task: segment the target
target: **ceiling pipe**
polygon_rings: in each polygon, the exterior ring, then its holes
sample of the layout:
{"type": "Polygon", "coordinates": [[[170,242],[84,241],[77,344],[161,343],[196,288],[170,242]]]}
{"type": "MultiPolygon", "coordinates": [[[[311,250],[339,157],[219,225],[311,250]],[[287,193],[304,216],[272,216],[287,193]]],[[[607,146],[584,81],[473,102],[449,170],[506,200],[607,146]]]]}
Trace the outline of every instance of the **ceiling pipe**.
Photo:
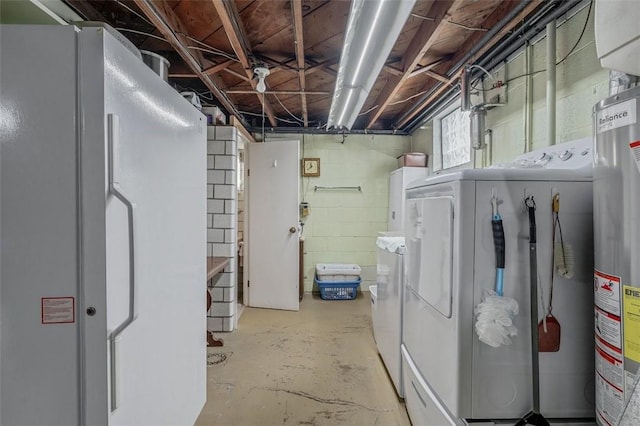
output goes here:
{"type": "Polygon", "coordinates": [[[524,33],[516,32],[498,46],[503,52],[496,50],[494,55],[483,59],[481,65],[487,69],[493,68],[503,61],[508,57],[524,46],[525,42],[529,41],[538,34],[543,32],[547,24],[553,20],[557,19],[571,10],[583,4],[585,6],[589,4],[589,0],[573,0],[569,1],[563,1],[559,2],[557,8],[553,10],[539,20],[540,22],[527,23],[527,28],[524,33]]]}
{"type": "MultiPolygon", "coordinates": [[[[534,15],[539,22],[532,23],[528,21],[523,24],[526,28],[522,31],[515,31],[503,41],[492,49],[493,54],[486,55],[484,59],[478,61],[478,64],[487,69],[491,69],[505,60],[516,51],[524,46],[525,42],[543,31],[545,25],[565,14],[582,3],[588,4],[589,0],[575,0],[573,1],[564,1],[553,3],[556,9],[550,10],[546,8],[546,15],[541,17],[534,15]]],[[[431,105],[418,114],[401,129],[410,134],[426,120],[431,118],[438,110],[431,105]]],[[[453,87],[442,95],[442,98],[453,99],[458,95],[459,87],[453,87]]],[[[440,86],[436,85],[416,102],[416,106],[430,97],[440,86]]],[[[501,20],[498,26],[502,27],[509,21],[505,19],[501,20]]],[[[452,69],[451,76],[455,73],[456,69],[452,69]]],[[[481,45],[485,38],[484,38],[477,44],[481,45]]],[[[401,122],[404,117],[397,121],[401,122]]]]}
{"type": "Polygon", "coordinates": [[[547,141],[549,145],[556,145],[556,23],[555,19],[547,24],[546,29],[547,36],[546,45],[546,64],[547,72],[546,95],[547,119],[547,141]]]}
{"type": "MultiPolygon", "coordinates": [[[[497,34],[531,3],[531,0],[522,1],[494,26],[484,36],[468,53],[455,64],[447,74],[450,78],[456,71],[462,67],[468,64],[469,60],[482,48],[482,46],[488,42],[497,34]]],[[[551,3],[542,6],[546,9],[552,7],[551,3]]]]}
{"type": "MultiPolygon", "coordinates": [[[[513,19],[528,6],[531,1],[527,0],[526,1],[522,1],[494,26],[488,31],[470,51],[453,66],[447,74],[447,78],[453,75],[462,67],[487,43],[507,25],[513,19]]],[[[416,101],[416,105],[420,105],[434,93],[441,86],[437,84],[435,86],[416,101]]],[[[397,121],[402,122],[412,111],[409,111],[397,121]]],[[[420,122],[423,120],[417,120],[415,118],[409,123],[420,122]]],[[[448,93],[458,90],[453,86],[448,93]]],[[[412,126],[410,125],[404,127],[406,128],[412,126]]],[[[415,124],[413,128],[418,127],[415,124]]],[[[421,113],[418,117],[423,115],[421,113]]]]}

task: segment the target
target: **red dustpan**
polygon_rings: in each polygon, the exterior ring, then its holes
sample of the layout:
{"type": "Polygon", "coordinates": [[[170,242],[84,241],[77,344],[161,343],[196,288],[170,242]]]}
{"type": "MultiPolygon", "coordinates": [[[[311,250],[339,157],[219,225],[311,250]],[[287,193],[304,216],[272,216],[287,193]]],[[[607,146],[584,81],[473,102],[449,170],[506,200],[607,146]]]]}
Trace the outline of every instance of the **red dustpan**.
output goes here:
{"type": "MultiPolygon", "coordinates": [[[[550,295],[549,300],[548,312],[546,316],[538,325],[538,352],[556,352],[560,350],[561,332],[560,324],[552,314],[553,289],[554,279],[554,272],[555,268],[552,266],[551,277],[550,295]]],[[[555,194],[552,200],[552,214],[553,218],[552,241],[552,265],[555,259],[555,247],[556,227],[560,227],[558,214],[559,212],[559,194],[555,194]]],[[[560,235],[562,240],[561,228],[560,235]]]]}
{"type": "Polygon", "coordinates": [[[550,313],[538,324],[538,352],[557,352],[560,348],[560,340],[561,330],[560,325],[556,318],[550,313]]]}

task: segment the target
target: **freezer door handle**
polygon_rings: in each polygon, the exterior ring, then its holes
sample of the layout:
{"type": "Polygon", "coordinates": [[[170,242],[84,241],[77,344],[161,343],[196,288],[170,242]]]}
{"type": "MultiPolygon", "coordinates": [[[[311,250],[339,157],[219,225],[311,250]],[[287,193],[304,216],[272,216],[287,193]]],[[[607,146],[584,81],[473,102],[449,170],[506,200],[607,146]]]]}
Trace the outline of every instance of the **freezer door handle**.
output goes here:
{"type": "Polygon", "coordinates": [[[107,115],[108,131],[109,157],[109,185],[118,185],[120,182],[120,169],[119,134],[120,128],[118,115],[111,113],[107,115]]]}
{"type": "Polygon", "coordinates": [[[109,194],[113,196],[125,205],[127,210],[128,226],[129,268],[129,312],[127,318],[109,334],[110,352],[110,370],[111,410],[114,411],[118,406],[118,384],[119,378],[117,361],[119,352],[117,349],[121,333],[136,319],[135,304],[135,291],[136,287],[135,274],[135,242],[134,238],[135,232],[135,204],[130,201],[122,192],[120,188],[119,169],[119,117],[115,114],[108,114],[107,118],[108,126],[109,179],[109,194]]]}

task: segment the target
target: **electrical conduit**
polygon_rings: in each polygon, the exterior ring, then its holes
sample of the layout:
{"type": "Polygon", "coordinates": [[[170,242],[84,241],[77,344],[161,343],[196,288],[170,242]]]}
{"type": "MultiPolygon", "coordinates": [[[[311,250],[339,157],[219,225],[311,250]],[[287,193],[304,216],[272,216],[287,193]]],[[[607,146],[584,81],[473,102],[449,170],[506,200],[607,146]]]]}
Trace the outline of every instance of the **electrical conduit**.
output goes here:
{"type": "Polygon", "coordinates": [[[547,121],[547,136],[548,146],[556,145],[556,23],[555,19],[547,24],[546,29],[547,34],[546,47],[547,76],[546,93],[547,121]]]}

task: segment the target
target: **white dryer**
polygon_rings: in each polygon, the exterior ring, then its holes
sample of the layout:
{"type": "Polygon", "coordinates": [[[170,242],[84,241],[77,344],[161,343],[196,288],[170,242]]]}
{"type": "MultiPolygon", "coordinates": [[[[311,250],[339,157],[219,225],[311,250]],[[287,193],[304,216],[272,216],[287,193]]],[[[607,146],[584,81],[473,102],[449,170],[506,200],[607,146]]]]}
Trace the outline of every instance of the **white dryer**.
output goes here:
{"type": "MultiPolygon", "coordinates": [[[[521,158],[511,168],[466,170],[431,177],[411,184],[407,190],[405,230],[407,252],[405,259],[407,275],[404,294],[402,351],[405,398],[409,414],[415,424],[460,424],[474,419],[494,420],[519,419],[530,411],[532,398],[528,219],[523,203],[525,197],[533,196],[536,203],[539,288],[544,302],[539,304],[542,309],[548,303],[552,266],[552,221],[551,200],[556,193],[560,198],[560,217],[564,240],[574,247],[575,275],[572,279],[554,278],[553,313],[562,326],[560,351],[540,354],[541,413],[547,418],[594,418],[594,364],[592,270],[593,266],[592,217],[591,139],[580,143],[557,145],[521,158]],[[480,341],[474,331],[474,307],[480,303],[485,289],[493,289],[496,270],[492,229],[492,197],[499,199],[506,243],[506,260],[504,276],[504,295],[516,299],[521,309],[514,321],[518,331],[511,345],[494,348],[480,341]]],[[[539,319],[544,315],[540,308],[539,319]]]]}

